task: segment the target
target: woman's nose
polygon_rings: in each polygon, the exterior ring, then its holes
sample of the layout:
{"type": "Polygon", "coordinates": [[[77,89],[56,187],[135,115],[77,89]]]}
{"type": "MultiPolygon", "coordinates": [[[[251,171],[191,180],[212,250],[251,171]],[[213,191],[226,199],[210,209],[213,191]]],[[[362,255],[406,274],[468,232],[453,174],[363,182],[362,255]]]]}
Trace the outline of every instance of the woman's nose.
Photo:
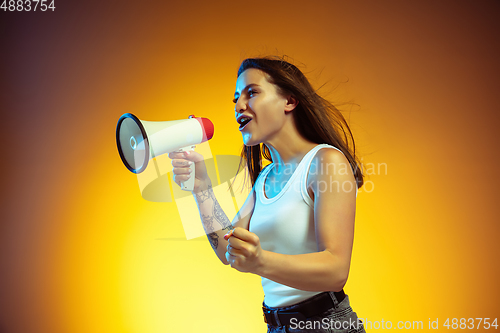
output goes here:
{"type": "Polygon", "coordinates": [[[246,104],[241,98],[236,102],[235,107],[235,112],[237,113],[241,113],[246,110],[246,104]]]}

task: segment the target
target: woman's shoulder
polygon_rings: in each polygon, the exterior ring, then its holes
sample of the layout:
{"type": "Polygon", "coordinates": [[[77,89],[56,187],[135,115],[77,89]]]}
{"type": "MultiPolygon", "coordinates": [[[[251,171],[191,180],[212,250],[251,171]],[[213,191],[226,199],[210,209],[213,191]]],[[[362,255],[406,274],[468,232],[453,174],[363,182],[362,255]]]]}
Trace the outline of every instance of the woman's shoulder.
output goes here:
{"type": "Polygon", "coordinates": [[[337,148],[333,146],[325,146],[318,150],[311,162],[308,178],[308,184],[315,181],[327,180],[331,180],[340,176],[353,176],[351,165],[345,155],[337,148]]]}
{"type": "Polygon", "coordinates": [[[322,145],[320,149],[317,152],[313,160],[319,160],[320,163],[331,163],[348,162],[348,161],[343,152],[339,149],[333,146],[329,145],[322,145]]]}

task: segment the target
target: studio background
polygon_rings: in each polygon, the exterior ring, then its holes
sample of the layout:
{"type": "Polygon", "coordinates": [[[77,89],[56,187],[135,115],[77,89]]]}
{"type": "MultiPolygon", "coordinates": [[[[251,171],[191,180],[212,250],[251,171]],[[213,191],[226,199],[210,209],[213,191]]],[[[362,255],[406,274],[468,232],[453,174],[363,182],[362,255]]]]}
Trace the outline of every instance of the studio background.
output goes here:
{"type": "Polygon", "coordinates": [[[175,203],[150,203],[141,198],[136,177],[122,165],[115,144],[115,126],[120,115],[130,111],[145,120],[176,120],[192,114],[210,118],[216,126],[210,145],[213,155],[239,155],[242,144],[232,101],[238,65],[245,57],[280,53],[289,56],[306,74],[327,98],[339,104],[350,124],[364,165],[374,166],[358,196],[355,241],[349,280],[345,289],[358,316],[373,321],[422,321],[427,331],[429,320],[452,318],[495,318],[499,316],[498,170],[498,93],[500,85],[499,1],[341,1],[337,0],[232,2],[226,1],[56,1],[54,12],[0,12],[1,42],[0,50],[2,153],[0,248],[0,333],[64,333],[265,332],[261,308],[263,296],[258,276],[240,273],[219,263],[208,242],[203,238],[186,241],[175,203]]]}

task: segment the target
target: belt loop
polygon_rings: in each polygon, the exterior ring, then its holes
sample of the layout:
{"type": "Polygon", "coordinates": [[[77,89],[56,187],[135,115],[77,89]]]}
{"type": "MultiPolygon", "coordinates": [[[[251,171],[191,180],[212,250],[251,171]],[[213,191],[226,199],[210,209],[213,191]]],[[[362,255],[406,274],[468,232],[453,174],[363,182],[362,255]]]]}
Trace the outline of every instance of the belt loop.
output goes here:
{"type": "Polygon", "coordinates": [[[282,326],[280,321],[279,319],[278,310],[274,310],[273,312],[274,316],[275,319],[278,327],[282,326]]]}
{"type": "Polygon", "coordinates": [[[338,308],[339,303],[333,291],[329,291],[331,292],[328,292],[334,304],[334,308],[338,308]]]}

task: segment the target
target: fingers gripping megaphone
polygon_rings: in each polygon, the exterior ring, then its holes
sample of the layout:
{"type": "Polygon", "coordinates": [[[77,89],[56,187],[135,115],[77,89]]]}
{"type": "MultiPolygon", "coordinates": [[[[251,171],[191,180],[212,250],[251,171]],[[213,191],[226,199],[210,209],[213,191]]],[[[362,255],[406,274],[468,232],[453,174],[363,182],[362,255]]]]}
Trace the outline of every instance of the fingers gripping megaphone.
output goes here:
{"type": "MultiPolygon", "coordinates": [[[[209,140],[213,137],[214,127],[210,119],[191,116],[187,119],[181,120],[155,122],[153,121],[141,121],[134,115],[130,113],[126,113],[121,116],[118,121],[116,131],[116,138],[118,150],[121,158],[126,167],[132,172],[137,174],[143,172],[146,168],[150,159],[169,152],[194,150],[196,145],[209,140]]],[[[194,176],[181,184],[182,189],[188,191],[192,191],[194,186],[194,176]]],[[[190,167],[190,174],[194,175],[195,165],[193,162],[190,167]]]]}

